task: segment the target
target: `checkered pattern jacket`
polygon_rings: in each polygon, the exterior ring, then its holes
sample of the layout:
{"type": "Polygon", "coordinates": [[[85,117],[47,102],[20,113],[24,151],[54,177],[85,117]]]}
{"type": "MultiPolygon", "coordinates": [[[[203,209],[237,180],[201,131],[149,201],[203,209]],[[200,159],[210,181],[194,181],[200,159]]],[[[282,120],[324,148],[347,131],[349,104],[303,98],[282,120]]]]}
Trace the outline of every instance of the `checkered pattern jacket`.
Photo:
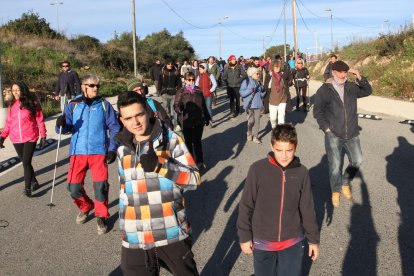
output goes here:
{"type": "Polygon", "coordinates": [[[195,190],[200,183],[200,176],[192,157],[185,145],[183,138],[160,124],[157,119],[153,127],[151,138],[159,163],[155,172],[144,172],[140,163],[140,156],[148,151],[149,143],[133,143],[133,135],[125,129],[120,132],[116,138],[121,145],[118,149],[118,155],[120,190],[119,203],[120,228],[123,238],[123,246],[127,248],[140,248],[145,250],[170,244],[187,238],[190,233],[190,226],[187,220],[184,204],[183,194],[185,190],[195,190]]]}

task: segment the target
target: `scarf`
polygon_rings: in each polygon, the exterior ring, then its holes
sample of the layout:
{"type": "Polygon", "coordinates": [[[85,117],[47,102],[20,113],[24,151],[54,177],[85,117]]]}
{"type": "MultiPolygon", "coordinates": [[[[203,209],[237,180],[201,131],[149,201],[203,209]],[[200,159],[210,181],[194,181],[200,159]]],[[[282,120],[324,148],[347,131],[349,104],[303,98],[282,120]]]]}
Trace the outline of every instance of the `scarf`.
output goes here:
{"type": "Polygon", "coordinates": [[[281,86],[280,81],[281,83],[281,76],[282,76],[280,72],[278,73],[276,73],[272,71],[272,80],[275,87],[276,88],[276,92],[278,93],[280,92],[282,87],[281,86]]]}
{"type": "Polygon", "coordinates": [[[184,88],[184,90],[189,92],[191,94],[195,93],[195,86],[193,85],[186,85],[184,88]]]}

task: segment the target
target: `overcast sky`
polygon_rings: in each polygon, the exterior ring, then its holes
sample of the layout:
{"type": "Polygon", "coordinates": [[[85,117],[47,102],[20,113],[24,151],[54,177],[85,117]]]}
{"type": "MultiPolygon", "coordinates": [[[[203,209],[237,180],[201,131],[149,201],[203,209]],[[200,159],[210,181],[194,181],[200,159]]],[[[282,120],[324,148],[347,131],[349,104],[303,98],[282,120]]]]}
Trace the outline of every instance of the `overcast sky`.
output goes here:
{"type": "MultiPolygon", "coordinates": [[[[263,54],[263,39],[266,47],[284,43],[283,26],[283,0],[217,0],[201,1],[179,0],[136,0],[137,35],[141,38],[165,28],[173,34],[182,30],[186,39],[191,43],[199,57],[218,56],[219,51],[218,18],[229,17],[222,20],[222,57],[226,58],[231,54],[248,56],[257,56],[263,54]]],[[[315,51],[316,43],[326,51],[331,48],[331,26],[330,13],[327,9],[332,9],[333,37],[334,45],[344,46],[355,40],[377,37],[381,32],[395,31],[405,24],[411,24],[414,11],[414,0],[345,0],[297,0],[297,17],[298,47],[302,52],[315,51]]],[[[112,38],[115,32],[120,33],[132,30],[131,0],[62,0],[58,1],[32,0],[0,0],[0,25],[20,17],[22,13],[32,10],[48,21],[53,29],[57,29],[57,8],[58,6],[60,31],[69,37],[79,34],[85,34],[98,38],[102,43],[112,38]],[[62,5],[50,5],[61,1],[62,5]]],[[[287,43],[293,45],[292,2],[286,0],[286,15],[287,43]]]]}

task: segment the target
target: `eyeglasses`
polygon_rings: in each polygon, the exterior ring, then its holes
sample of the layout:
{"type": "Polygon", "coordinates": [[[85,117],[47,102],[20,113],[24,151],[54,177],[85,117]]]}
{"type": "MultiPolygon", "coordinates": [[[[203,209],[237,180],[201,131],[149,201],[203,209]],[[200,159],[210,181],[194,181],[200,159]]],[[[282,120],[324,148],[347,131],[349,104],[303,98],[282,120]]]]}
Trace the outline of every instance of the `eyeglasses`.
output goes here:
{"type": "Polygon", "coordinates": [[[85,84],[83,85],[87,86],[91,88],[96,88],[94,87],[100,88],[100,84],[85,84]]]}
{"type": "Polygon", "coordinates": [[[195,81],[195,79],[193,78],[189,79],[185,79],[188,81],[195,81]]]}

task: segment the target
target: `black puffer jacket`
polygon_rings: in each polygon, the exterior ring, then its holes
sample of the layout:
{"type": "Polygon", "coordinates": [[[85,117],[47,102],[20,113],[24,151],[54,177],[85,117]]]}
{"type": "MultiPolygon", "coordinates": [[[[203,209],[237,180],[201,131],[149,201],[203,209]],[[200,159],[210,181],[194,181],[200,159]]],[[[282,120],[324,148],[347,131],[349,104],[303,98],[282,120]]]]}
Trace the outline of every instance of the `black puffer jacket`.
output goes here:
{"type": "Polygon", "coordinates": [[[359,135],[357,111],[357,98],[369,96],[372,92],[372,88],[368,81],[365,77],[363,77],[357,84],[349,81],[346,81],[344,85],[344,101],[343,103],[338,93],[334,88],[332,83],[333,79],[329,79],[317,90],[315,97],[313,114],[321,130],[325,132],[329,128],[335,136],[345,139],[350,139],[359,135]]]}

